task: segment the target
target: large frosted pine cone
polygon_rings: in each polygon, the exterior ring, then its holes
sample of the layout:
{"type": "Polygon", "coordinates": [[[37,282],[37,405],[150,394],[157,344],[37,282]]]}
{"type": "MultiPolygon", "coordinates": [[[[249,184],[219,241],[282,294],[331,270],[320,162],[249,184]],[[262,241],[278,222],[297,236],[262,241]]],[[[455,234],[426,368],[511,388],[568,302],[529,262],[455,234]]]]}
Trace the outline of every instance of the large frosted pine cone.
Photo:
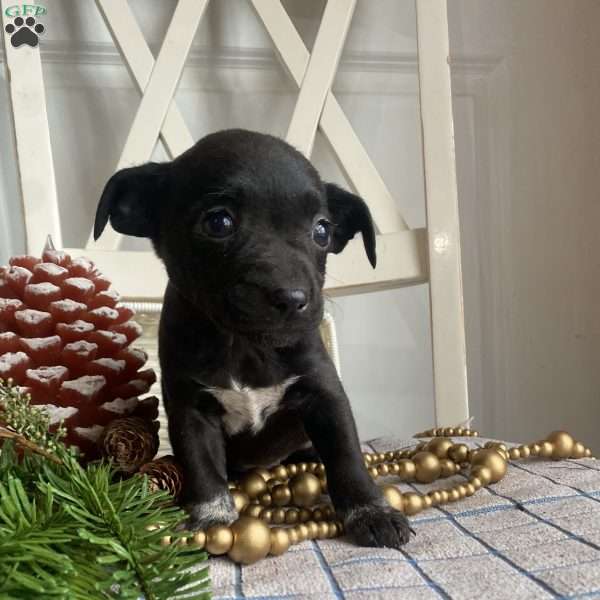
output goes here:
{"type": "Polygon", "coordinates": [[[78,446],[88,459],[100,456],[99,442],[105,427],[114,419],[132,415],[151,421],[157,418],[157,398],[140,399],[156,380],[154,371],[143,368],[147,359],[147,353],[130,345],[142,334],[141,326],[133,320],[133,310],[119,303],[119,295],[111,287],[111,282],[97,270],[92,262],[84,258],[73,259],[63,252],[47,248],[40,259],[30,256],[17,256],[10,259],[9,266],[0,267],[0,379],[12,378],[14,383],[30,391],[33,405],[45,405],[55,423],[63,418],[68,432],[67,442],[78,446]]]}

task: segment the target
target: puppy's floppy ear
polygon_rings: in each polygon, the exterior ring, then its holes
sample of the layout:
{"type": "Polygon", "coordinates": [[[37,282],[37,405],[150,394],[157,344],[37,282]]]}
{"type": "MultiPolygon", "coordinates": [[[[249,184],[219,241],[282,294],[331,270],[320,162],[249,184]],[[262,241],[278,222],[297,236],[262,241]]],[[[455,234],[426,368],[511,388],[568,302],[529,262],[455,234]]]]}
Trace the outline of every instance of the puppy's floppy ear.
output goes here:
{"type": "Polygon", "coordinates": [[[340,253],[357,232],[361,232],[367,256],[374,269],[376,265],[376,237],[372,218],[368,207],[362,198],[343,189],[334,184],[328,183],[326,187],[327,198],[329,211],[335,226],[333,232],[333,239],[331,249],[333,253],[340,253]]]}
{"type": "Polygon", "coordinates": [[[148,163],[143,165],[120,170],[111,177],[105,187],[98,205],[96,215],[94,227],[94,239],[98,240],[104,229],[109,219],[113,228],[120,233],[133,236],[154,238],[157,231],[158,213],[158,204],[166,188],[170,163],[148,163]]]}

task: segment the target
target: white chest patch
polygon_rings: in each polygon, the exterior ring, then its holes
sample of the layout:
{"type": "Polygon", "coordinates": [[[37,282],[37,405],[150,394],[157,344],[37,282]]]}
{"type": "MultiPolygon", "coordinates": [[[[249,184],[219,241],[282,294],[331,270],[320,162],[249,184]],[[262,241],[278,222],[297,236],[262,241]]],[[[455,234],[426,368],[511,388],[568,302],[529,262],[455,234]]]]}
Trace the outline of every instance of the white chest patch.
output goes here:
{"type": "Polygon", "coordinates": [[[293,376],[274,386],[259,388],[253,388],[244,386],[232,379],[230,389],[210,387],[206,389],[218,400],[225,410],[223,421],[228,434],[233,435],[248,429],[255,433],[261,430],[267,418],[275,412],[287,389],[298,380],[299,376],[293,376]]]}

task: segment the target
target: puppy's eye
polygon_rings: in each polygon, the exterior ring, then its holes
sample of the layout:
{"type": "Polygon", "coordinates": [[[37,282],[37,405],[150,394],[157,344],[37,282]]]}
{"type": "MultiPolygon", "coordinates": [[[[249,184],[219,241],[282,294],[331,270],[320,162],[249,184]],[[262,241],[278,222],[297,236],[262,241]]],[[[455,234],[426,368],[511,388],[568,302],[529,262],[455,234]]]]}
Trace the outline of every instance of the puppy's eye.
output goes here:
{"type": "Polygon", "coordinates": [[[205,234],[211,237],[218,238],[225,238],[233,234],[236,229],[236,224],[232,215],[225,209],[215,209],[206,215],[202,223],[202,227],[205,234]]]}
{"type": "Polygon", "coordinates": [[[321,219],[315,224],[313,228],[312,235],[314,242],[319,246],[323,248],[327,247],[329,245],[331,237],[331,223],[325,219],[321,219]]]}

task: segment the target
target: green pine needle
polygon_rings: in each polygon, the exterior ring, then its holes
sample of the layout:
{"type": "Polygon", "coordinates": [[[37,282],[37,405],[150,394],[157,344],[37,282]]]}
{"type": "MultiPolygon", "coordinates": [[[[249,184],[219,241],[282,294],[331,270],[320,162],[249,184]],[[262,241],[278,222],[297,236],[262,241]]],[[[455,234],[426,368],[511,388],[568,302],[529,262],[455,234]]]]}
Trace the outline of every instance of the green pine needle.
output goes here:
{"type": "Polygon", "coordinates": [[[175,529],[185,516],[166,492],[150,492],[145,476],[118,481],[112,465],[101,462],[82,466],[73,452],[61,442],[65,432],[49,433],[47,414],[29,405],[29,400],[15,388],[0,382],[0,420],[21,435],[34,435],[36,444],[50,451],[60,460],[60,465],[39,454],[17,452],[13,441],[7,439],[0,447],[0,597],[8,599],[51,598],[74,600],[87,600],[97,598],[124,598],[158,600],[175,597],[209,598],[206,554],[181,544],[160,545],[164,535],[176,540],[183,535],[175,529]]]}

